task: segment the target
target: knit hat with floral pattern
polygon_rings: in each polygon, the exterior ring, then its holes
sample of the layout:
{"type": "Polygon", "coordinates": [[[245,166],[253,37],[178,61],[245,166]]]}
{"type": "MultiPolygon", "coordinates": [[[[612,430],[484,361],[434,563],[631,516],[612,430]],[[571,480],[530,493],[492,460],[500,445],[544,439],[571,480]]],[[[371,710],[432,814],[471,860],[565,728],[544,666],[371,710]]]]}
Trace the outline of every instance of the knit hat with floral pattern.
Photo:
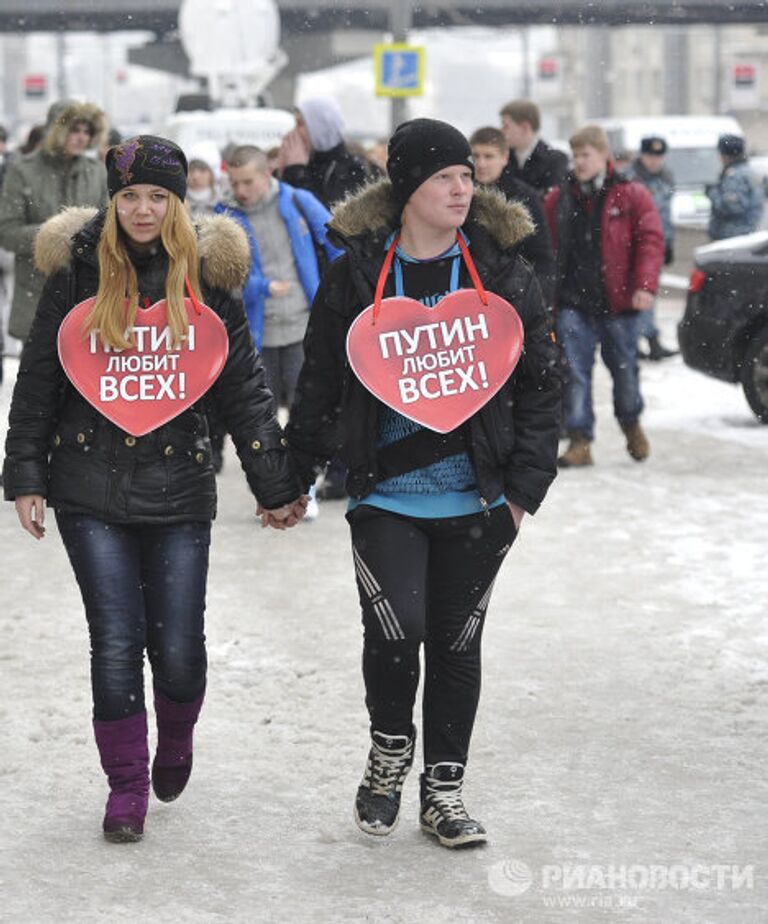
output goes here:
{"type": "Polygon", "coordinates": [[[148,184],[165,188],[183,200],[186,194],[188,166],[186,157],[181,149],[173,141],[150,135],[140,135],[123,141],[107,151],[106,160],[108,190],[110,197],[120,190],[135,184],[148,184]]]}

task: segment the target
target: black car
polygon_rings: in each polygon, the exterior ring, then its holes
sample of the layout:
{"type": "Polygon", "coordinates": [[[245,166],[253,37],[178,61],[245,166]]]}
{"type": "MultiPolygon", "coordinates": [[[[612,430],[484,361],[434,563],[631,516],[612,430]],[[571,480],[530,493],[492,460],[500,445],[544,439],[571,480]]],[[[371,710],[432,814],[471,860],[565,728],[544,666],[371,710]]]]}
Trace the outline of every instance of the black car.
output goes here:
{"type": "Polygon", "coordinates": [[[695,267],[691,275],[685,313],[677,328],[682,356],[687,365],[708,375],[730,382],[741,383],[749,406],[761,422],[768,424],[768,231],[754,233],[717,242],[697,249],[695,255],[695,267]]]}

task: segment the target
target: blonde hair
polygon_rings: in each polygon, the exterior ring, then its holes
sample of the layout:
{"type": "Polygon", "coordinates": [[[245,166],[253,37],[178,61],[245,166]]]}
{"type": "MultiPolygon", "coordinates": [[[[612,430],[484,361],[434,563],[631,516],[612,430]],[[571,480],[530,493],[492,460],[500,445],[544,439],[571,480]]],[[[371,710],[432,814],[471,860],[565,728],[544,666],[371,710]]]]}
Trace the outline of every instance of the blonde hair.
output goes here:
{"type": "MultiPolygon", "coordinates": [[[[85,323],[84,332],[86,336],[97,330],[103,344],[114,349],[127,349],[135,345],[133,337],[127,333],[133,327],[138,307],[138,279],[117,220],[117,197],[113,197],[107,211],[97,250],[99,269],[99,285],[94,306],[85,323]]],[[[184,299],[187,295],[185,277],[189,278],[192,289],[198,299],[202,299],[199,278],[199,259],[195,229],[185,207],[177,195],[171,194],[168,199],[168,208],[161,226],[161,241],[168,255],[169,262],[165,285],[168,324],[174,349],[179,349],[183,337],[188,333],[189,324],[184,299]]]]}

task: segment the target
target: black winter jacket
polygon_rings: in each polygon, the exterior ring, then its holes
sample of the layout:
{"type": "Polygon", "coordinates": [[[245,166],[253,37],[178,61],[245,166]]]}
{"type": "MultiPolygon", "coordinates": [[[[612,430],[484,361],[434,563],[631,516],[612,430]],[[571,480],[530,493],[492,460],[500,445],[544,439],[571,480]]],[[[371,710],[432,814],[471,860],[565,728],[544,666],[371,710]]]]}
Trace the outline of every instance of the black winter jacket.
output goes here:
{"type": "Polygon", "coordinates": [[[519,167],[514,149],[510,151],[509,163],[505,171],[537,190],[542,195],[546,194],[550,188],[558,186],[565,180],[568,173],[568,158],[564,153],[549,146],[544,141],[539,140],[523,166],[519,167]]]}
{"type": "MultiPolygon", "coordinates": [[[[372,185],[337,208],[329,228],[331,238],[348,252],[331,265],[316,295],[305,340],[305,360],[287,430],[288,440],[307,486],[323,464],[338,452],[348,468],[347,491],[354,498],[364,498],[375,487],[380,469],[377,456],[378,416],[381,404],[351,372],[345,351],[346,334],[353,319],[373,301],[375,285],[385,256],[385,240],[399,223],[399,210],[392,197],[390,182],[385,180],[372,185]]],[[[538,284],[528,263],[518,254],[516,245],[533,230],[526,210],[495,191],[477,190],[464,228],[480,276],[487,287],[510,301],[521,315],[525,333],[524,353],[517,367],[501,390],[464,425],[481,496],[489,502],[503,493],[508,499],[534,514],[556,474],[560,400],[556,353],[538,284]]],[[[460,285],[472,285],[464,267],[460,285]]]]}
{"type": "Polygon", "coordinates": [[[295,164],[284,168],[281,178],[290,185],[299,188],[307,189],[329,209],[348,195],[359,190],[377,169],[372,165],[368,165],[360,158],[351,153],[343,142],[328,151],[313,151],[308,164],[295,164]]]}
{"type": "Polygon", "coordinates": [[[534,231],[520,245],[520,253],[532,264],[541,288],[547,307],[551,306],[554,300],[556,277],[556,264],[551,236],[540,196],[535,189],[507,172],[503,172],[494,185],[511,201],[521,202],[529,212],[534,225],[534,231]]]}
{"type": "MultiPolygon", "coordinates": [[[[230,294],[246,279],[251,257],[243,231],[230,219],[219,216],[202,221],[198,232],[204,300],[223,320],[229,336],[229,353],[224,369],[206,396],[173,420],[142,437],[132,437],[106,419],[78,394],[65,375],[57,353],[57,334],[64,317],[75,304],[96,294],[99,274],[96,249],[103,224],[103,213],[81,208],[66,210],[45,223],[36,242],[37,265],[48,277],[21,360],[10,412],[3,477],[5,499],[34,494],[42,495],[58,511],[88,513],[113,523],[167,523],[214,518],[216,511],[216,489],[206,413],[210,405],[232,435],[251,490],[267,509],[295,500],[301,490],[285,448],[285,440],[273,412],[272,397],[265,384],[240,297],[230,294]]],[[[141,293],[153,302],[164,297],[165,253],[136,265],[141,293]]]]}

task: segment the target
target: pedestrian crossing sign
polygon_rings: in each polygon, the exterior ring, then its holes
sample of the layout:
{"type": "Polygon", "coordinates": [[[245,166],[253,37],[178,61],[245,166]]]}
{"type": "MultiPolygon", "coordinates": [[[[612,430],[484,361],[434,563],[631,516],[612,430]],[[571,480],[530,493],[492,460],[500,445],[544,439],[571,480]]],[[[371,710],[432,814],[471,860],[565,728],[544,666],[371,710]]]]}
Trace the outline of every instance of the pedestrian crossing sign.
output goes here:
{"type": "Polygon", "coordinates": [[[423,46],[417,46],[404,43],[381,43],[374,46],[374,55],[377,96],[394,97],[418,96],[423,94],[425,66],[425,50],[423,46]]]}

